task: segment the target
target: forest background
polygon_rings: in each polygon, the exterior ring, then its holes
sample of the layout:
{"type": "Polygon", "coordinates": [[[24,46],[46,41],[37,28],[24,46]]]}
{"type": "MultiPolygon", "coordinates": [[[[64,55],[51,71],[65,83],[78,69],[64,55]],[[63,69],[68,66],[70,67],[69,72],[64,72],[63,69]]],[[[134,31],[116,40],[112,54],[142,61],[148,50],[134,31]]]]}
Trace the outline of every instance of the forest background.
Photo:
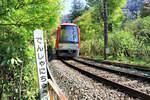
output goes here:
{"type": "MultiPolygon", "coordinates": [[[[110,52],[108,55],[108,60],[120,61],[128,63],[141,64],[150,65],[150,26],[149,22],[150,18],[150,0],[120,0],[122,1],[116,0],[107,0],[108,20],[108,37],[109,37],[108,41],[110,52]]],[[[82,3],[78,0],[78,1],[74,0],[73,6],[70,18],[70,20],[77,24],[80,27],[81,31],[81,46],[80,53],[82,56],[86,56],[102,60],[104,59],[104,13],[103,0],[86,0],[88,4],[84,7],[82,3]]]]}
{"type": "MultiPolygon", "coordinates": [[[[33,37],[33,31],[38,28],[44,30],[44,34],[48,37],[47,43],[52,46],[54,52],[55,44],[55,38],[56,30],[60,22],[59,20],[61,16],[64,1],[60,0],[1,0],[0,3],[0,81],[0,100],[16,100],[21,99],[25,100],[29,99],[36,100],[38,97],[38,82],[36,69],[34,48],[33,37]]],[[[108,56],[108,60],[124,61],[130,63],[143,64],[150,65],[150,22],[149,24],[150,16],[150,0],[112,0],[107,0],[108,12],[109,40],[109,44],[110,52],[108,56]],[[128,10],[124,9],[127,6],[128,10]],[[127,2],[130,1],[130,3],[127,2]]],[[[85,7],[79,0],[74,0],[72,6],[71,14],[69,17],[70,21],[74,22],[80,27],[81,33],[81,44],[80,55],[99,59],[103,59],[104,53],[104,17],[103,0],[86,0],[87,3],[85,7]]]]}

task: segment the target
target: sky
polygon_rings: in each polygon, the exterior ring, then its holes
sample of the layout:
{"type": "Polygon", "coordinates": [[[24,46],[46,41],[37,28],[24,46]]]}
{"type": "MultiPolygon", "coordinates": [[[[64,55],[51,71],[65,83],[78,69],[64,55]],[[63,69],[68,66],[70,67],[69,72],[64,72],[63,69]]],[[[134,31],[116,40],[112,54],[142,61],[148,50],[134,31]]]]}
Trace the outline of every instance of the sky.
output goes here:
{"type": "MultiPolygon", "coordinates": [[[[65,7],[63,11],[63,16],[65,14],[69,14],[71,9],[72,4],[70,4],[74,1],[72,0],[66,0],[65,3],[64,7],[65,5],[65,7]]],[[[83,4],[87,3],[84,1],[86,0],[82,0],[80,1],[84,3],[83,4]]]]}

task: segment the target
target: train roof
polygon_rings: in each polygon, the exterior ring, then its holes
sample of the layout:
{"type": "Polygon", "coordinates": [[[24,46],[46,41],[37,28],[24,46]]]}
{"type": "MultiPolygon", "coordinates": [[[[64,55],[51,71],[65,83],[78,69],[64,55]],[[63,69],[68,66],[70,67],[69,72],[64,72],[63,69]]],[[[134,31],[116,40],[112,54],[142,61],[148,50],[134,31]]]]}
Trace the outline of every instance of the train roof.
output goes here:
{"type": "Polygon", "coordinates": [[[76,24],[72,23],[64,23],[60,25],[69,25],[76,26],[76,24]]]}

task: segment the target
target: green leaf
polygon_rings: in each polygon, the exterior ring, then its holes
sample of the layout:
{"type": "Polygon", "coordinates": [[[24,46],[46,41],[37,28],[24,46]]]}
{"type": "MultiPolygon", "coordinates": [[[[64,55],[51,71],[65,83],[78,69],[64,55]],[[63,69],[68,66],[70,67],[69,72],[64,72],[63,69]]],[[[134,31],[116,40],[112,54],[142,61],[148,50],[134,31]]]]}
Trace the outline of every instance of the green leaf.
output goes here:
{"type": "Polygon", "coordinates": [[[7,52],[10,53],[11,49],[10,45],[7,49],[7,52]]]}
{"type": "Polygon", "coordinates": [[[8,60],[5,60],[1,62],[1,66],[2,66],[6,65],[7,61],[8,60]]]}
{"type": "Polygon", "coordinates": [[[14,65],[15,59],[13,57],[11,60],[11,64],[14,65]]]}
{"type": "Polygon", "coordinates": [[[23,61],[17,57],[16,56],[17,62],[22,63],[23,61]]]}

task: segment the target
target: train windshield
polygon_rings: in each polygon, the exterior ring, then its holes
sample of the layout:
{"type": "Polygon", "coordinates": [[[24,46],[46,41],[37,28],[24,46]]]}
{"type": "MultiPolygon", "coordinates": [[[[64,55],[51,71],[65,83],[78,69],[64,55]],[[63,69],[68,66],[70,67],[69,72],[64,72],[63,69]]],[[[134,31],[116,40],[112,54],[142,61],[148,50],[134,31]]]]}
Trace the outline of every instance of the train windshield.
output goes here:
{"type": "Polygon", "coordinates": [[[61,26],[61,28],[59,36],[59,42],[62,43],[78,43],[78,34],[77,27],[75,26],[69,26],[63,25],[65,26],[61,26]]]}

